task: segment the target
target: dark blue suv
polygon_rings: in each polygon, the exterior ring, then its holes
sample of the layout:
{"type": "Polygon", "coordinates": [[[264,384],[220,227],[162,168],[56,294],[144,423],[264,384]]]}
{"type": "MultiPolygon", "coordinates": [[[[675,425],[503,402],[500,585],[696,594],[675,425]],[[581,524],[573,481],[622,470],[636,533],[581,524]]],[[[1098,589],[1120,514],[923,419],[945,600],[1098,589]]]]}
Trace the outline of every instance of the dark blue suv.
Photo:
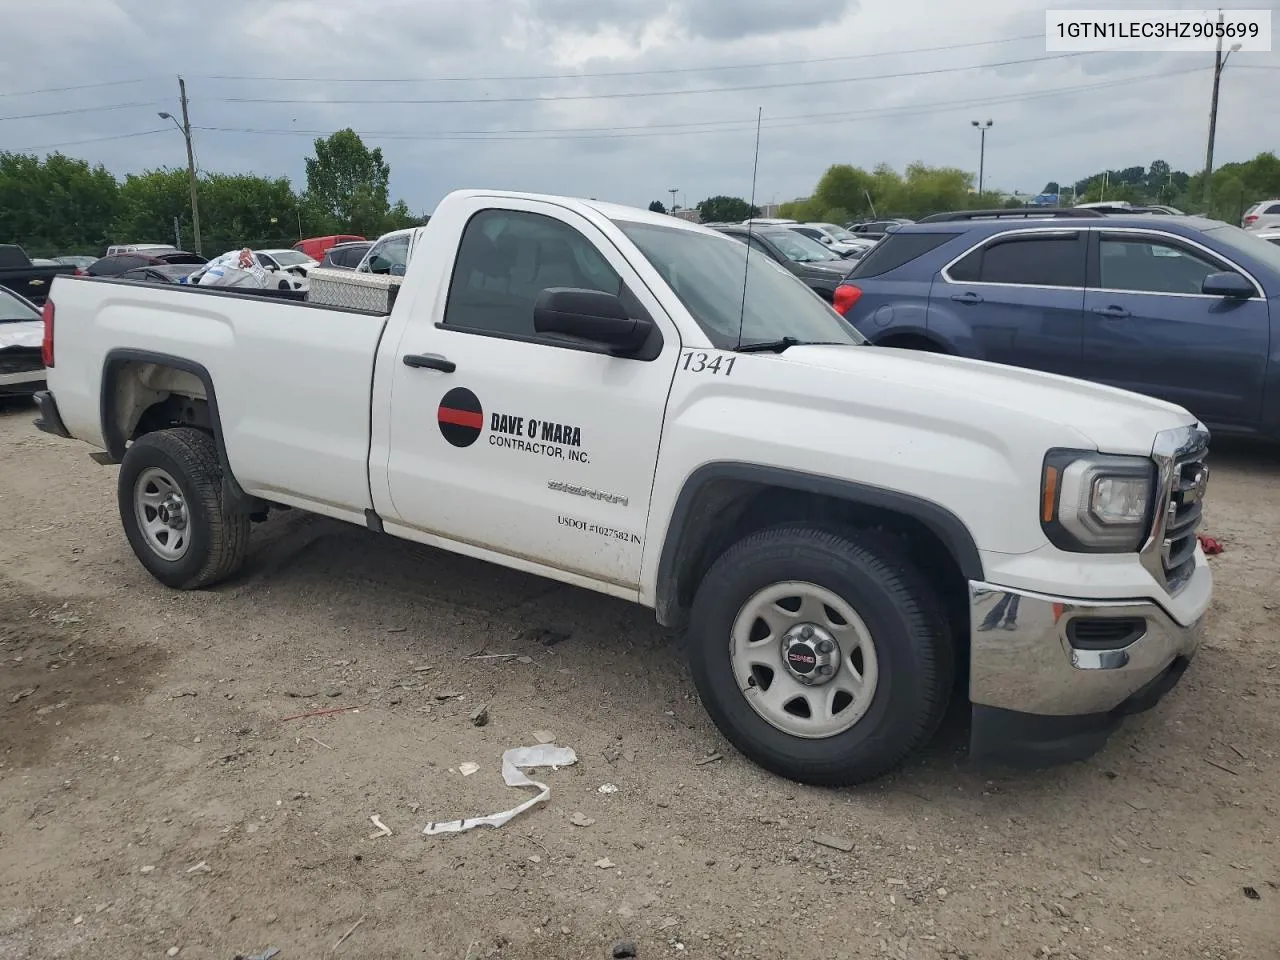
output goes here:
{"type": "Polygon", "coordinates": [[[856,265],[834,298],[836,308],[874,344],[946,353],[1031,368],[1116,386],[1177,403],[1217,430],[1280,438],[1280,249],[1233,226],[1194,217],[1145,215],[1101,216],[1085,209],[1046,211],[987,211],[937,215],[889,234],[856,265]]]}

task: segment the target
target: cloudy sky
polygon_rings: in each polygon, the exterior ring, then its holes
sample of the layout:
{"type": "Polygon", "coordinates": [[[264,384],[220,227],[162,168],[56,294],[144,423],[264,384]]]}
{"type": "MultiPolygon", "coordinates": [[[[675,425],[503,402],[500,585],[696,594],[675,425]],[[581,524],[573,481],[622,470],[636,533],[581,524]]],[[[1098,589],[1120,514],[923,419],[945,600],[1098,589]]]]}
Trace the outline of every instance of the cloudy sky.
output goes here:
{"type": "MultiPolygon", "coordinates": [[[[987,138],[986,183],[1002,189],[1036,193],[1050,178],[1070,181],[1102,169],[1164,160],[1191,172],[1203,166],[1213,54],[1046,54],[1043,0],[466,0],[228,0],[198,5],[112,0],[41,0],[38,17],[29,3],[0,0],[6,34],[0,70],[0,149],[42,153],[53,147],[123,173],[186,163],[181,137],[156,111],[178,112],[176,76],[186,77],[200,169],[288,177],[300,184],[313,137],[349,125],[383,149],[392,167],[392,194],[425,212],[454,187],[494,187],[583,195],[642,205],[678,187],[682,204],[720,193],[749,194],[756,110],[764,109],[757,202],[806,196],[825,168],[834,162],[902,167],[913,161],[977,170],[979,138],[970,120],[995,121],[987,138]]],[[[1234,54],[1223,77],[1215,162],[1243,159],[1278,146],[1280,52],[1234,54]]],[[[1200,7],[1180,0],[1094,1],[1052,7],[1200,7]]],[[[1248,6],[1277,8],[1277,0],[1249,0],[1248,6]]]]}

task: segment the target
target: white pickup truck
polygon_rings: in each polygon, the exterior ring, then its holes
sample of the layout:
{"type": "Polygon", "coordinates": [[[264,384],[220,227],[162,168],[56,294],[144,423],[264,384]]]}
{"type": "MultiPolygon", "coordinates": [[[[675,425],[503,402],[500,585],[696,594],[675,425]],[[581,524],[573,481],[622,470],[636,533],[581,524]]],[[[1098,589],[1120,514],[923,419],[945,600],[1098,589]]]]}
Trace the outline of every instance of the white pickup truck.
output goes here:
{"type": "Polygon", "coordinates": [[[1183,409],[1130,393],[1038,372],[913,351],[873,348],[800,281],[737,241],[667,216],[591,201],[492,191],[453,192],[414,238],[415,253],[388,316],[222,291],[58,277],[44,316],[48,391],[38,395],[41,429],[93,445],[101,462],[119,463],[118,496],[123,529],[140,562],[165,585],[190,590],[231,578],[246,558],[251,523],[283,504],[651,606],[661,624],[684,629],[693,677],[707,710],[728,739],[765,768],[806,783],[849,785],[890,771],[932,735],[954,694],[972,703],[971,752],[979,758],[1048,764],[1096,751],[1122,716],[1148,707],[1177,682],[1197,646],[1212,579],[1196,537],[1206,482],[1207,431],[1183,409]]]}

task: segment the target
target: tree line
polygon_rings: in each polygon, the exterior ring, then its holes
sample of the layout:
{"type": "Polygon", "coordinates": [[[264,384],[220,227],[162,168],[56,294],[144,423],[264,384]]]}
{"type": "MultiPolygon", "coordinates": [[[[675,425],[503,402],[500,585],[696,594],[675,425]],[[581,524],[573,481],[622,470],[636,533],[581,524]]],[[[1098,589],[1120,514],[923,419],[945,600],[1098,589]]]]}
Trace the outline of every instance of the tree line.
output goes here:
{"type": "MultiPolygon", "coordinates": [[[[181,249],[194,250],[188,171],[163,167],[118,179],[103,167],[55,152],[44,157],[0,151],[0,242],[18,242],[33,256],[76,254],[101,255],[110,243],[175,242],[181,249]]],[[[287,178],[270,178],[249,174],[202,173],[197,180],[203,251],[208,257],[239,246],[290,246],[300,238],[344,233],[375,237],[387,231],[422,224],[403,201],[390,202],[388,188],[390,167],[379,148],[368,149],[354,130],[346,129],[314,141],[314,155],[306,159],[306,188],[296,192],[287,178]]]]}

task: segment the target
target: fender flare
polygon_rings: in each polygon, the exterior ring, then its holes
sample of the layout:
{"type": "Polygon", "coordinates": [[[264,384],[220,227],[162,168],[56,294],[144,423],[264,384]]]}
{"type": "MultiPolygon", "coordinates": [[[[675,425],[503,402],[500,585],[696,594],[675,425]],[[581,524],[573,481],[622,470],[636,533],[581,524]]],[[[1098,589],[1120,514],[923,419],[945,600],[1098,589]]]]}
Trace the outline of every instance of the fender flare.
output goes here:
{"type": "Polygon", "coordinates": [[[666,623],[679,605],[679,577],[684,565],[692,560],[691,552],[700,545],[691,520],[704,490],[718,481],[735,481],[838,499],[862,506],[894,512],[916,520],[934,534],[949,552],[963,576],[980,583],[983,579],[983,567],[980,554],[971,533],[961,519],[948,509],[928,499],[855,481],[770,466],[725,461],[704,464],[693,471],[686,479],[672,510],[659,560],[655,590],[655,608],[660,623],[666,623]]]}
{"type": "Polygon", "coordinates": [[[127,363],[148,363],[170,367],[192,374],[202,382],[208,406],[213,436],[223,476],[224,494],[230,502],[248,506],[255,499],[247,495],[236,479],[228,458],[212,376],[204,365],[182,357],[150,351],[127,348],[116,348],[108,352],[104,360],[100,385],[100,413],[102,433],[108,457],[112,463],[121,463],[129,440],[118,428],[113,408],[114,400],[114,384],[120,367],[127,363]]]}

